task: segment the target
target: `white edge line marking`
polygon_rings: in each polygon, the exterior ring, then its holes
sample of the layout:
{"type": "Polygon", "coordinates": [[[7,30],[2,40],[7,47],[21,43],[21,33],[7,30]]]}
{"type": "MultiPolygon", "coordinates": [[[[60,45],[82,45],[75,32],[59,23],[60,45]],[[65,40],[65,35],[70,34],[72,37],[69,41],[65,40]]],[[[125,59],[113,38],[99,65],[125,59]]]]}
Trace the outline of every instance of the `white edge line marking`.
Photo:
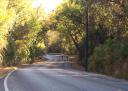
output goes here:
{"type": "Polygon", "coordinates": [[[12,71],[9,73],[8,74],[5,78],[4,81],[4,87],[5,91],[9,91],[9,89],[7,85],[7,80],[10,75],[17,70],[13,70],[15,71],[12,71]]]}

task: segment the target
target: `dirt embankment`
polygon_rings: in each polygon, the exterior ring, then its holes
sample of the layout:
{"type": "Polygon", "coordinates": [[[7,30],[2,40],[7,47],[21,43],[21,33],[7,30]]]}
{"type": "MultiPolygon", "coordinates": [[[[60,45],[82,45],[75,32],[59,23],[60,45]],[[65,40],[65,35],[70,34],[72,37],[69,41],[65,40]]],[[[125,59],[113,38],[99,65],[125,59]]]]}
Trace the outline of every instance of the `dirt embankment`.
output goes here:
{"type": "Polygon", "coordinates": [[[74,69],[81,70],[85,70],[83,66],[79,63],[78,58],[77,56],[69,56],[69,62],[72,68],[74,69]]]}

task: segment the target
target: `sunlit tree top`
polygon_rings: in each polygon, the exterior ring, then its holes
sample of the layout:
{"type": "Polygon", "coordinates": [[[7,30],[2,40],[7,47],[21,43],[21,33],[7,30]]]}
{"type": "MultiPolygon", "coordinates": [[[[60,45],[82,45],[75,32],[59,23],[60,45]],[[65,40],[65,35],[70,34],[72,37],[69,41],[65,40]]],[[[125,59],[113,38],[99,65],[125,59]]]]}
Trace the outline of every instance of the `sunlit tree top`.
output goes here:
{"type": "Polygon", "coordinates": [[[32,7],[35,8],[41,7],[48,13],[52,12],[59,4],[63,2],[63,0],[34,0],[32,4],[32,7]]]}

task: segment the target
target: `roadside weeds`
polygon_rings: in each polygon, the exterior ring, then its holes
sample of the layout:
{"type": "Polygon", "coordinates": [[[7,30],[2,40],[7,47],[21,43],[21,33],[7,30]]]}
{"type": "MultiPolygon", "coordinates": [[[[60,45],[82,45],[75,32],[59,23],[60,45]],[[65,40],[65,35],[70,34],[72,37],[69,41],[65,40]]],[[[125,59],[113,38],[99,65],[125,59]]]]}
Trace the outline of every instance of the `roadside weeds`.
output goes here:
{"type": "Polygon", "coordinates": [[[8,73],[12,71],[17,69],[17,67],[0,67],[0,79],[5,78],[3,77],[7,76],[8,73]]]}

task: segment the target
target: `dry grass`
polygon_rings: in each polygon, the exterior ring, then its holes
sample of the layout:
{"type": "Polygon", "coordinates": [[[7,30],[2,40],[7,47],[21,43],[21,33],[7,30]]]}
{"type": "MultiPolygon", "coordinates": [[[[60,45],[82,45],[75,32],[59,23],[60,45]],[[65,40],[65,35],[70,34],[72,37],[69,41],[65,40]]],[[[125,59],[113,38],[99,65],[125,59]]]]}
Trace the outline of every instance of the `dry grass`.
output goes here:
{"type": "Polygon", "coordinates": [[[8,73],[18,68],[14,67],[0,67],[0,78],[1,78],[5,77],[8,73]]]}
{"type": "Polygon", "coordinates": [[[78,62],[78,57],[76,56],[72,56],[71,58],[70,56],[70,61],[69,62],[72,67],[73,68],[79,70],[84,70],[84,67],[80,65],[79,60],[78,62]]]}
{"type": "Polygon", "coordinates": [[[20,68],[25,68],[30,67],[34,65],[43,64],[45,60],[41,59],[37,59],[33,62],[35,63],[29,64],[23,64],[17,67],[20,68]]]}

